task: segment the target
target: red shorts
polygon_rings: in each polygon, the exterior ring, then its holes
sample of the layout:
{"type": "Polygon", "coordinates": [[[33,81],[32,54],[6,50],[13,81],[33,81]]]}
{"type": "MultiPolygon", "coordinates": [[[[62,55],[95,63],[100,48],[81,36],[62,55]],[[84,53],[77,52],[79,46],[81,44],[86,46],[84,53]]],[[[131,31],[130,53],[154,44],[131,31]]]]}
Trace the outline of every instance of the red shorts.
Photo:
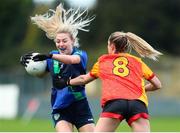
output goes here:
{"type": "Polygon", "coordinates": [[[142,118],[149,119],[148,110],[145,104],[139,100],[130,100],[120,99],[116,99],[106,102],[106,103],[104,107],[100,117],[104,117],[113,118],[119,119],[121,122],[124,118],[128,123],[130,126],[132,122],[138,120],[136,119],[142,118]]]}

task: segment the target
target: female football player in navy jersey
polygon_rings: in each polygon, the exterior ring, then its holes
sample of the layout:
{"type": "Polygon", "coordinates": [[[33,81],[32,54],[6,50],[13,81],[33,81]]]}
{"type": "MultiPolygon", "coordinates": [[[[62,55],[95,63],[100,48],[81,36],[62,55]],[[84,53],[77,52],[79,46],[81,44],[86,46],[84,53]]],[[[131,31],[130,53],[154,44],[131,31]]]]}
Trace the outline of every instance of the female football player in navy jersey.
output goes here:
{"type": "Polygon", "coordinates": [[[85,90],[85,85],[71,86],[59,86],[60,79],[65,79],[74,78],[78,76],[86,73],[87,59],[87,55],[85,51],[78,49],[79,45],[77,39],[78,30],[88,31],[84,27],[89,25],[93,18],[93,17],[82,20],[81,16],[87,11],[81,12],[70,9],[67,12],[60,4],[56,9],[56,11],[54,11],[52,16],[48,14],[42,15],[37,15],[31,19],[38,27],[45,31],[48,38],[54,40],[57,48],[57,50],[52,51],[48,54],[39,54],[33,57],[32,54],[26,54],[21,57],[21,63],[26,66],[30,57],[35,61],[39,61],[46,60],[47,62],[47,72],[50,72],[52,79],[52,84],[53,84],[51,96],[52,114],[52,118],[55,125],[56,131],[61,132],[72,132],[74,126],[81,132],[92,132],[94,129],[94,122],[93,117],[86,97],[85,90]]]}

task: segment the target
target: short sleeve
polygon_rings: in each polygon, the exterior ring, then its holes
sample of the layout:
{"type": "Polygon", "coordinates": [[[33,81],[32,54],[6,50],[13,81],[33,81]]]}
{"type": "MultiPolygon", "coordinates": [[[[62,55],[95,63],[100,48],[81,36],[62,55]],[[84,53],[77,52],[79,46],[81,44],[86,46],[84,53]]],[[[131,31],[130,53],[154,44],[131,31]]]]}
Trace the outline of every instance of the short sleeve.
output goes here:
{"type": "Polygon", "coordinates": [[[90,72],[90,76],[95,77],[93,78],[98,78],[99,74],[99,62],[96,62],[93,66],[93,67],[90,72]]]}
{"type": "Polygon", "coordinates": [[[88,57],[87,59],[87,53],[84,51],[78,50],[74,52],[73,55],[77,55],[80,56],[81,60],[81,63],[84,69],[86,69],[88,57]]]}
{"type": "Polygon", "coordinates": [[[146,80],[150,80],[155,76],[151,69],[143,62],[142,61],[142,65],[143,75],[146,80]]]}

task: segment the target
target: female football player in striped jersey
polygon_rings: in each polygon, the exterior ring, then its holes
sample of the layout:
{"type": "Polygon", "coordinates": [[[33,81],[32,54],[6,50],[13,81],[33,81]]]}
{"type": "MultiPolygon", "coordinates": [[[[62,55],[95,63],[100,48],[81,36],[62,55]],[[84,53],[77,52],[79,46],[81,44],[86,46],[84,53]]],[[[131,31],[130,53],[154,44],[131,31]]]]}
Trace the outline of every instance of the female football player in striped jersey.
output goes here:
{"type": "MultiPolygon", "coordinates": [[[[54,50],[48,54],[39,54],[33,57],[33,61],[38,61],[47,60],[47,72],[50,72],[52,79],[52,84],[53,84],[51,96],[52,114],[52,118],[54,122],[55,126],[57,132],[73,132],[73,125],[77,128],[79,132],[92,132],[95,126],[93,118],[86,96],[85,91],[85,85],[71,86],[60,86],[59,83],[61,79],[65,79],[74,78],[82,74],[86,74],[87,59],[87,55],[85,51],[78,49],[79,45],[77,37],[78,30],[89,31],[83,27],[87,27],[94,18],[95,17],[87,17],[87,11],[80,12],[79,9],[75,10],[73,9],[65,10],[61,4],[55,9],[57,11],[51,10],[51,12],[44,15],[37,15],[31,18],[32,22],[40,28],[45,31],[48,38],[54,40],[58,50],[54,50]],[[81,16],[85,15],[85,17],[81,16]]],[[[28,59],[32,58],[32,54],[26,54],[21,57],[21,62],[24,66],[28,63],[28,59]]]]}
{"type": "Polygon", "coordinates": [[[88,74],[80,76],[74,79],[69,80],[65,80],[60,84],[77,85],[81,85],[86,84],[96,79],[96,78],[100,78],[102,82],[102,92],[101,103],[103,110],[95,128],[95,132],[111,132],[115,131],[118,126],[123,119],[125,119],[131,128],[133,132],[150,132],[150,128],[148,110],[148,100],[145,92],[157,90],[161,88],[161,82],[148,66],[138,57],[129,54],[132,48],[142,57],[147,57],[151,59],[156,60],[161,53],[151,47],[148,43],[138,36],[132,33],[128,32],[127,33],[121,32],[114,32],[109,37],[107,46],[108,54],[102,55],[94,65],[92,69],[88,74]],[[144,79],[150,82],[145,85],[144,79]]]}

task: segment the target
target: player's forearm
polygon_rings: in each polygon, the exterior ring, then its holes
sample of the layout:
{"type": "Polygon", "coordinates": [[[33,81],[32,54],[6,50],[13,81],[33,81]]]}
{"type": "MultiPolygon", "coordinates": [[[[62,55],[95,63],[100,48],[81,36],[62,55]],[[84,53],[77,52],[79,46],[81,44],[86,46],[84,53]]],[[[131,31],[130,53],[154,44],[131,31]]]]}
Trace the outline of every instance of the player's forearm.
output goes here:
{"type": "Polygon", "coordinates": [[[150,83],[146,85],[145,84],[145,89],[146,93],[148,91],[154,91],[158,89],[161,89],[159,88],[158,88],[152,84],[150,83]]]}
{"type": "Polygon", "coordinates": [[[158,76],[154,76],[151,80],[149,80],[150,83],[146,85],[145,86],[145,91],[154,91],[161,88],[162,86],[160,80],[156,77],[158,76]]]}
{"type": "Polygon", "coordinates": [[[80,60],[75,57],[75,58],[71,55],[65,55],[57,54],[53,54],[52,57],[53,59],[57,60],[66,64],[75,64],[80,62],[80,60]]]}
{"type": "Polygon", "coordinates": [[[69,81],[70,85],[83,85],[89,82],[85,79],[84,75],[82,75],[77,77],[73,79],[72,79],[69,81]]]}

